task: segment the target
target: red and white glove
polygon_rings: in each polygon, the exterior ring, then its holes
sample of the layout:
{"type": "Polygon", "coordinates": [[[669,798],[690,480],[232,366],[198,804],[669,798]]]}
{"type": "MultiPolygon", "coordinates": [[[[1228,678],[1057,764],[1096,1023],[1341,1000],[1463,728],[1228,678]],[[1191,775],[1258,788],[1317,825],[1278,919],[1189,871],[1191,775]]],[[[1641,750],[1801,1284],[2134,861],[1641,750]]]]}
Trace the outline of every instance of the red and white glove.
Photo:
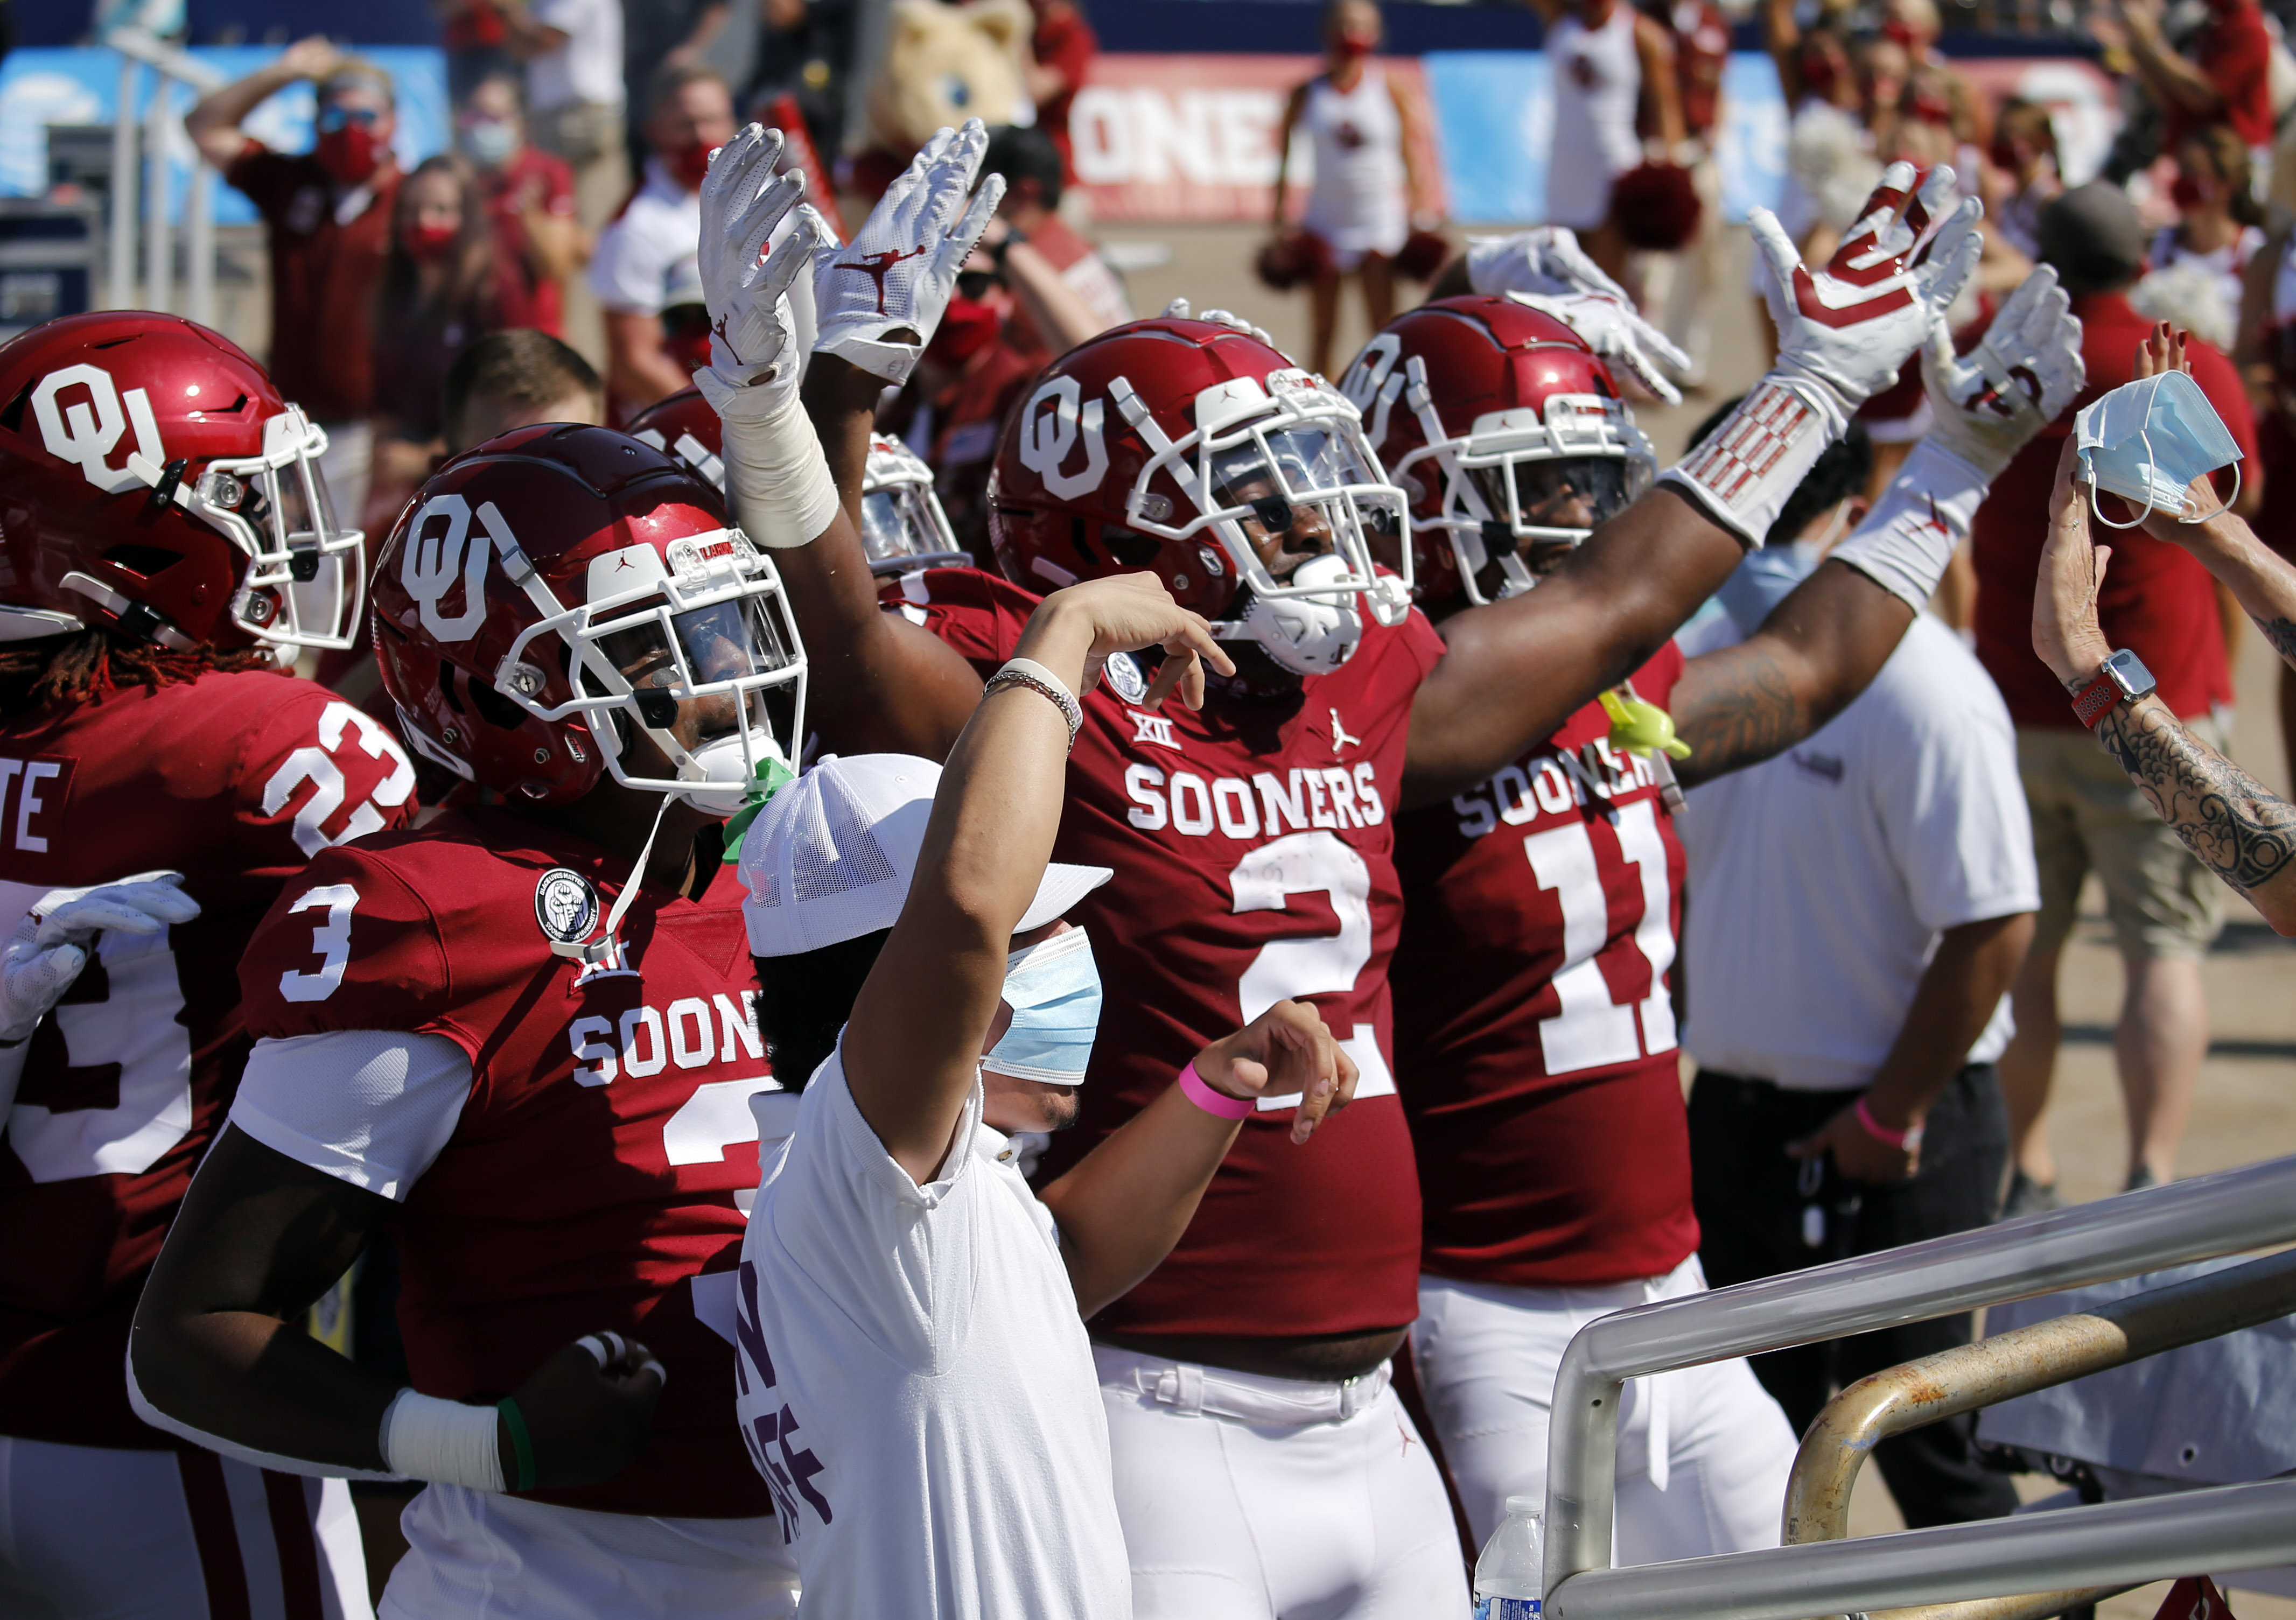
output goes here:
{"type": "Polygon", "coordinates": [[[789,293],[801,271],[809,270],[816,242],[831,234],[816,212],[801,202],[806,184],[801,171],[775,176],[784,138],[753,123],[714,154],[700,195],[701,225],[696,257],[711,321],[711,364],[696,374],[696,382],[723,421],[726,487],[737,520],[752,540],[775,548],[803,545],[825,530],[839,508],[834,482],[799,394],[805,358],[789,293]],[[795,225],[777,248],[767,249],[768,239],[794,215],[795,225]]]}
{"type": "Polygon", "coordinates": [[[1817,458],[1842,432],[1865,399],[1891,383],[1906,358],[1923,344],[1973,271],[1982,243],[1974,227],[1983,210],[1973,197],[1953,204],[1954,171],[1937,166],[1915,195],[1914,166],[1900,161],[1888,168],[1858,222],[1825,266],[1813,275],[1775,217],[1766,209],[1752,209],[1749,225],[1774,274],[1766,293],[1779,338],[1779,362],[1721,426],[1683,462],[1660,476],[1751,548],[1761,545],[1780,511],[1817,458]]]}
{"type": "Polygon", "coordinates": [[[1505,237],[1471,237],[1466,258],[1469,284],[1478,295],[1507,295],[1565,322],[1605,359],[1622,364],[1655,396],[1669,404],[1680,404],[1680,393],[1650,357],[1682,371],[1691,366],[1690,357],[1640,314],[1630,296],[1587,256],[1568,227],[1541,227],[1505,237]]]}
{"type": "Polygon", "coordinates": [[[201,913],[199,903],[181,891],[182,873],[153,871],[88,888],[50,890],[27,914],[0,955],[0,1043],[15,1044],[26,1041],[84,970],[97,935],[106,931],[146,935],[161,933],[171,924],[190,921],[201,913]]]}
{"type": "Polygon", "coordinates": [[[2085,382],[2081,326],[2051,267],[2037,269],[2006,302],[1979,348],[1967,356],[1955,356],[1949,331],[1939,321],[1923,361],[1925,389],[1933,409],[1933,424],[1865,522],[1833,553],[1920,610],[1933,593],[1993,481],[2023,446],[2068,407],[2085,382]]]}
{"type": "Polygon", "coordinates": [[[1002,176],[989,176],[966,206],[988,141],[982,120],[972,118],[957,131],[943,128],[919,151],[845,248],[824,247],[816,254],[815,287],[819,325],[816,350],[839,355],[864,371],[895,383],[905,382],[945,315],[959,269],[985,231],[1006,185],[1002,176]]]}

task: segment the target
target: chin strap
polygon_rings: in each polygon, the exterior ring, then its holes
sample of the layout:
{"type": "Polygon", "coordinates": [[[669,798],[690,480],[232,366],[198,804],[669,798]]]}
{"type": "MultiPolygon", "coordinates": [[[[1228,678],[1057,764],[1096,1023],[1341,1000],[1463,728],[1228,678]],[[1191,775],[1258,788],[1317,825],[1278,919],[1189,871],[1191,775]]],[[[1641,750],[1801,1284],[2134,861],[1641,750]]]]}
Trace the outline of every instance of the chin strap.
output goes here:
{"type": "Polygon", "coordinates": [[[647,839],[637,857],[632,871],[606,919],[603,935],[592,941],[578,943],[551,939],[551,952],[594,967],[606,961],[615,950],[618,930],[640,887],[661,824],[673,797],[664,793],[647,839]]]}

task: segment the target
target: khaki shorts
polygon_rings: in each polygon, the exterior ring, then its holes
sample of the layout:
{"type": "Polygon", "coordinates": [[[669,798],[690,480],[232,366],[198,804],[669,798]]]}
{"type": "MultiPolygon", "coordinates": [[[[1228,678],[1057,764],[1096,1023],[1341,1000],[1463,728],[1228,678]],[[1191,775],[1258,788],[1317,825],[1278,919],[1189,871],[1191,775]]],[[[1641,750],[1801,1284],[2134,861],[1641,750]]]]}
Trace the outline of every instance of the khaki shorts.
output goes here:
{"type": "MultiPolygon", "coordinates": [[[[2091,734],[2081,729],[2020,726],[2015,729],[2020,772],[2031,817],[2042,900],[2032,951],[2036,956],[2058,951],[2070,933],[2083,878],[2094,869],[2105,892],[2107,913],[2120,953],[2127,958],[2198,957],[2207,952],[2223,925],[2224,886],[2195,859],[2091,734]]],[[[2192,733],[2221,752],[2225,745],[2224,727],[2203,716],[2183,722],[2192,733]]]]}

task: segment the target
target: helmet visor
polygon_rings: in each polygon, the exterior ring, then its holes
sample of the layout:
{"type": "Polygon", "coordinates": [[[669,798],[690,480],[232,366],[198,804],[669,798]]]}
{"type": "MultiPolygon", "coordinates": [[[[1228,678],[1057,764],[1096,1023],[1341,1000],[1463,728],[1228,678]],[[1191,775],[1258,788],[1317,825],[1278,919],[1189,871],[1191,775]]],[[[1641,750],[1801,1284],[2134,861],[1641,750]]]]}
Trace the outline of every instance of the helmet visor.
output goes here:
{"type": "Polygon", "coordinates": [[[868,490],[862,500],[861,541],[873,574],[898,572],[923,564],[970,563],[970,557],[957,547],[928,485],[899,482],[868,490]]]}
{"type": "Polygon", "coordinates": [[[1469,468],[1469,476],[1489,511],[1521,539],[1578,541],[1637,498],[1650,485],[1650,468],[1642,459],[1611,455],[1508,459],[1498,465],[1469,468]]]}

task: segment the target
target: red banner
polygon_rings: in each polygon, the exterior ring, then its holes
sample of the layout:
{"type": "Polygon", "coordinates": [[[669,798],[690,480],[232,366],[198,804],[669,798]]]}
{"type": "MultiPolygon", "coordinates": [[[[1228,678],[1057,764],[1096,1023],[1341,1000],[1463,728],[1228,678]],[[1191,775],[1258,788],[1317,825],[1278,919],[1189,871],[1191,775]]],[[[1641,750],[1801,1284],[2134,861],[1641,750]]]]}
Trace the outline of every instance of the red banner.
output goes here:
{"type": "MultiPolygon", "coordinates": [[[[1321,70],[1322,59],[1311,56],[1122,54],[1096,57],[1070,113],[1075,170],[1099,222],[1267,220],[1278,168],[1277,139],[1289,92],[1321,70]]],[[[1295,138],[1289,176],[1289,214],[1297,218],[1312,179],[1312,159],[1305,138],[1295,138]]],[[[1382,62],[1390,78],[1423,110],[1427,105],[1423,78],[1415,61],[1382,62]]],[[[1414,156],[1439,200],[1442,172],[1432,148],[1432,119],[1423,115],[1423,143],[1414,156]]]]}

